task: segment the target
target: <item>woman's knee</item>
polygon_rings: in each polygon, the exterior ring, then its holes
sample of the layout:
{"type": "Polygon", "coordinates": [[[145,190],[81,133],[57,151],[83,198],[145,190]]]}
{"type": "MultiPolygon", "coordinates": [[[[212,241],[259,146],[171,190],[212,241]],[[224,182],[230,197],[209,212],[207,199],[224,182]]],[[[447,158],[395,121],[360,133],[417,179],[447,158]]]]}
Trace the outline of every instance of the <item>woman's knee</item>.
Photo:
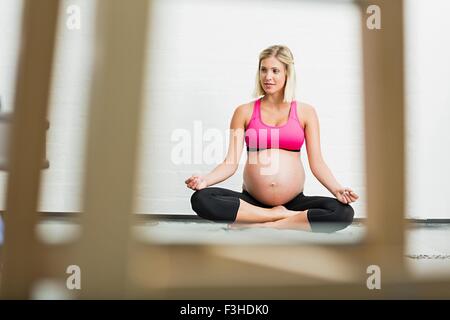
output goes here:
{"type": "Polygon", "coordinates": [[[220,214],[218,212],[219,206],[218,208],[217,199],[215,199],[216,191],[214,188],[203,188],[205,189],[198,190],[193,193],[191,197],[191,205],[194,212],[200,217],[204,219],[215,221],[221,219],[221,217],[216,215],[220,214]]]}
{"type": "Polygon", "coordinates": [[[204,212],[204,208],[207,201],[206,197],[207,198],[209,193],[207,188],[205,188],[200,190],[196,190],[192,195],[190,199],[192,209],[198,214],[200,213],[198,212],[204,212]]]}
{"type": "Polygon", "coordinates": [[[326,221],[324,220],[325,223],[311,224],[312,229],[313,231],[330,233],[338,231],[344,229],[349,226],[353,222],[354,210],[350,205],[346,204],[339,203],[338,207],[334,210],[332,215],[330,215],[326,221]]]}
{"type": "Polygon", "coordinates": [[[341,203],[335,213],[336,213],[336,222],[343,223],[343,224],[350,225],[353,221],[354,213],[354,209],[348,204],[343,204],[341,203]]]}
{"type": "Polygon", "coordinates": [[[239,205],[239,199],[231,197],[226,201],[217,197],[224,194],[224,191],[218,188],[203,188],[205,189],[198,190],[193,193],[191,197],[191,205],[194,212],[201,218],[213,221],[234,221],[239,205]]]}

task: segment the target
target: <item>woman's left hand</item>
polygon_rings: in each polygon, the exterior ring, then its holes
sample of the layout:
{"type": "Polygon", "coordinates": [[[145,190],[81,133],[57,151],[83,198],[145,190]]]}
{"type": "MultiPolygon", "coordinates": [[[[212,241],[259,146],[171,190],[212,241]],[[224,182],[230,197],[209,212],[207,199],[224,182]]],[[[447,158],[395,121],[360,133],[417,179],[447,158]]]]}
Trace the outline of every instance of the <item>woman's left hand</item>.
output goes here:
{"type": "Polygon", "coordinates": [[[341,189],[337,189],[334,193],[335,197],[341,202],[345,204],[349,204],[356,201],[359,197],[352,189],[348,188],[339,188],[341,189]]]}

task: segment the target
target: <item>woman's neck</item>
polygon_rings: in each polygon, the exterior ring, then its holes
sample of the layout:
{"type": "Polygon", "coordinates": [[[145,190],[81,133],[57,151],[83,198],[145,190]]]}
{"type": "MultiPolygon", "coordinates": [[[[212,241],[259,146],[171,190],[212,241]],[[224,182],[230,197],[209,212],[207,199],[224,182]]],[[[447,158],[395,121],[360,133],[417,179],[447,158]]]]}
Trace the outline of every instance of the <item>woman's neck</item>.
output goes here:
{"type": "Polygon", "coordinates": [[[267,103],[270,106],[276,107],[280,107],[284,104],[283,99],[284,99],[283,94],[279,93],[271,95],[267,94],[263,97],[263,101],[267,103]]]}

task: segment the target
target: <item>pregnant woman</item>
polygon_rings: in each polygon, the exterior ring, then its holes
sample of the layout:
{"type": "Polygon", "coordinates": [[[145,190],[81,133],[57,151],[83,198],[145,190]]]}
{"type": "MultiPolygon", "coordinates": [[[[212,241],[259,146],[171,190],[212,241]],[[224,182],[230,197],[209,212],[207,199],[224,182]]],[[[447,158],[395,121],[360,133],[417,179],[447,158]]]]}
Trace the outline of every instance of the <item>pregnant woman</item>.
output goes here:
{"type": "Polygon", "coordinates": [[[230,142],[225,160],[207,175],[194,175],[185,180],[186,186],[196,191],[191,196],[192,209],[201,217],[212,221],[244,223],[254,226],[295,229],[322,232],[333,232],[344,228],[352,223],[354,212],[350,204],[358,199],[358,195],[351,189],[340,186],[322,157],[320,144],[319,123],[315,109],[310,105],[295,102],[295,72],[293,55],[286,46],[272,46],[260,52],[255,93],[257,100],[241,105],[235,109],[231,122],[230,142]],[[306,146],[310,167],[313,174],[336,198],[304,195],[305,172],[300,157],[304,141],[306,146]],[[247,150],[247,158],[244,170],[242,192],[211,186],[227,179],[236,172],[245,142],[247,150]]]}

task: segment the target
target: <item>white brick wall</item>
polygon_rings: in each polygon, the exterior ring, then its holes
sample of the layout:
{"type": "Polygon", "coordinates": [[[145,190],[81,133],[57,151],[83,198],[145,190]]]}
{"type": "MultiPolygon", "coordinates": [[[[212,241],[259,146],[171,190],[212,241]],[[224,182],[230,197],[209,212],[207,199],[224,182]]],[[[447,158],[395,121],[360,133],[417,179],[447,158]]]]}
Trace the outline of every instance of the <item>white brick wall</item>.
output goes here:
{"type": "Polygon", "coordinates": [[[406,209],[410,216],[417,218],[450,218],[450,203],[448,199],[450,172],[449,166],[450,158],[450,44],[448,40],[450,36],[450,21],[447,16],[450,9],[450,2],[446,0],[434,0],[430,1],[410,0],[406,3],[405,25],[408,30],[405,43],[406,47],[405,53],[407,69],[406,76],[407,84],[406,99],[409,109],[407,113],[407,129],[406,134],[408,142],[407,183],[408,200],[406,209]]]}
{"type": "MultiPolygon", "coordinates": [[[[259,50],[276,43],[289,45],[295,56],[298,84],[298,98],[315,106],[320,119],[322,148],[325,159],[335,175],[342,184],[351,187],[360,194],[361,200],[353,204],[357,217],[365,216],[365,188],[360,36],[358,10],[349,3],[322,3],[286,1],[263,2],[257,6],[253,1],[239,3],[239,11],[234,1],[217,1],[157,0],[151,20],[152,29],[146,88],[146,106],[143,120],[141,162],[138,185],[136,191],[137,211],[148,213],[192,213],[189,200],[192,191],[185,187],[184,180],[194,172],[206,173],[217,164],[199,164],[177,165],[171,162],[171,152],[176,143],[170,139],[174,130],[185,129],[194,135],[194,121],[202,121],[203,132],[211,128],[219,130],[224,140],[223,151],[225,155],[228,139],[227,130],[234,107],[250,100],[259,50]]],[[[85,0],[64,0],[60,15],[66,16],[65,10],[70,3],[80,5],[82,15],[82,30],[68,31],[63,18],[60,23],[59,41],[54,78],[47,151],[52,168],[43,172],[43,192],[40,209],[47,211],[81,211],[84,139],[93,54],[95,1],[85,0]]],[[[18,32],[17,23],[20,2],[16,0],[0,0],[0,35],[3,40],[0,44],[0,89],[5,109],[10,109],[17,51],[18,32]]],[[[306,153],[304,148],[302,158],[307,174],[305,194],[332,196],[310,173],[306,153]]],[[[241,190],[243,164],[246,156],[244,151],[238,173],[218,186],[241,190]]],[[[430,201],[419,198],[409,202],[410,216],[426,218],[430,212],[414,210],[430,201]]],[[[0,207],[4,209],[5,173],[0,173],[0,207]]],[[[426,167],[425,156],[422,160],[411,163],[413,170],[426,167]]],[[[449,217],[448,211],[435,210],[432,217],[449,217]]],[[[408,150],[410,157],[420,150],[414,142],[414,148],[408,150]]],[[[435,199],[435,209],[444,208],[445,204],[435,199]]],[[[417,103],[412,111],[419,113],[424,104],[417,103]]],[[[445,186],[431,189],[436,192],[444,192],[445,186]]],[[[427,181],[427,175],[423,173],[419,181],[427,181]]],[[[415,138],[424,132],[414,130],[415,138]]]]}
{"type": "MultiPolygon", "coordinates": [[[[93,59],[94,22],[95,12],[95,1],[85,0],[65,0],[61,2],[59,29],[57,37],[58,41],[53,78],[53,91],[51,95],[49,120],[50,124],[47,139],[47,157],[50,162],[50,169],[42,171],[42,193],[40,209],[47,211],[80,211],[80,200],[82,185],[82,176],[84,149],[84,137],[86,126],[86,117],[93,59]],[[82,15],[81,24],[81,30],[68,30],[66,27],[67,7],[72,4],[79,5],[82,15]]],[[[11,111],[14,97],[12,91],[17,60],[17,49],[20,38],[19,32],[21,28],[19,24],[21,1],[13,0],[0,0],[0,23],[4,23],[8,28],[0,28],[1,38],[8,40],[0,42],[4,47],[0,51],[16,59],[0,59],[0,93],[4,99],[4,110],[11,111]]],[[[3,210],[5,206],[6,173],[0,172],[1,183],[0,206],[3,210]]]]}
{"type": "MultiPolygon", "coordinates": [[[[184,180],[193,173],[206,173],[214,168],[223,158],[212,164],[173,165],[170,160],[171,150],[177,142],[170,142],[171,133],[177,129],[187,129],[194,135],[194,121],[201,121],[203,130],[218,129],[222,134],[223,140],[229,140],[226,132],[235,106],[250,101],[259,51],[271,44],[287,44],[294,53],[298,80],[298,99],[313,104],[316,108],[321,120],[323,152],[328,163],[341,183],[353,187],[364,200],[361,74],[359,19],[357,8],[347,4],[316,4],[308,2],[264,2],[264,6],[255,6],[254,2],[239,2],[239,10],[235,10],[236,2],[224,2],[219,5],[204,1],[159,1],[152,24],[154,32],[150,52],[151,62],[147,87],[148,107],[145,119],[143,161],[138,206],[141,212],[191,212],[189,200],[192,191],[184,186],[184,180]],[[167,205],[171,198],[173,206],[167,205]],[[159,150],[152,154],[150,150],[159,150]]],[[[332,195],[310,174],[306,153],[304,148],[302,158],[307,170],[306,195],[332,195]]],[[[246,156],[244,151],[241,161],[242,166],[228,181],[215,185],[241,191],[243,164],[246,156]]],[[[364,202],[354,204],[358,216],[365,216],[364,202]]],[[[225,156],[227,144],[222,150],[225,156]]],[[[204,141],[204,148],[210,143],[204,141]]]]}

